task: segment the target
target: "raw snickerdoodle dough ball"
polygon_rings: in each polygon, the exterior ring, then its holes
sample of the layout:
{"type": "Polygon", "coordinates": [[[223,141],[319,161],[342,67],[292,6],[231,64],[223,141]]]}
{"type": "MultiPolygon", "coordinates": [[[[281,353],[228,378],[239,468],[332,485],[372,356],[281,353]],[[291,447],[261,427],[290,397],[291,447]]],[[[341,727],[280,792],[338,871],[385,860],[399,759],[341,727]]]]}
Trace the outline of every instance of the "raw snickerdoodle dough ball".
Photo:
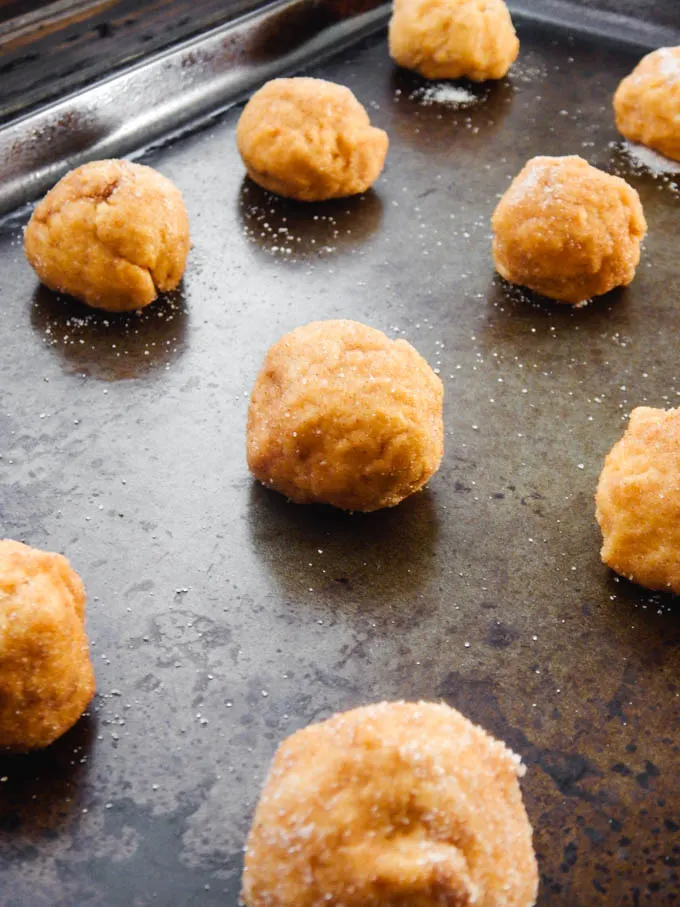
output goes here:
{"type": "Polygon", "coordinates": [[[659,49],[644,57],[630,75],[621,82],[614,96],[614,108],[617,128],[629,140],[646,145],[675,160],[680,160],[680,46],[659,49]]]}
{"type": "Polygon", "coordinates": [[[622,576],[651,589],[680,593],[680,409],[666,411],[647,407],[633,409],[626,432],[607,455],[596,493],[596,514],[603,536],[602,561],[622,576]]]}
{"type": "Polygon", "coordinates": [[[419,353],[403,339],[393,341],[381,332],[351,320],[313,322],[286,335],[269,350],[252,392],[247,426],[247,452],[249,468],[257,479],[299,503],[327,503],[346,510],[367,511],[393,506],[423,487],[439,466],[443,453],[443,384],[419,353]]]}
{"type": "Polygon", "coordinates": [[[477,82],[504,77],[517,57],[519,50],[519,44],[505,0],[395,0],[394,9],[389,28],[389,44],[391,56],[398,65],[417,72],[429,79],[453,79],[464,77],[477,82]]]}
{"type": "Polygon", "coordinates": [[[480,907],[529,907],[535,903],[538,880],[530,826],[517,778],[524,772],[518,756],[458,712],[443,704],[397,702],[374,705],[341,714],[291,735],[278,749],[260,800],[246,847],[243,892],[246,907],[314,907],[327,903],[349,907],[429,907],[476,905],[480,907]]]}
{"type": "Polygon", "coordinates": [[[237,129],[238,148],[250,178],[264,188],[279,195],[307,202],[350,196],[364,192],[375,182],[383,168],[388,146],[388,135],[382,130],[371,126],[367,112],[347,87],[318,79],[301,77],[271,80],[255,93],[242,112],[237,129]]]}
{"type": "Polygon", "coordinates": [[[76,723],[91,700],[95,690],[95,682],[84,625],[85,594],[81,580],[63,556],[38,550],[12,540],[0,540],[0,750],[25,751],[45,747],[62,735],[76,723]]]}
{"type": "Polygon", "coordinates": [[[139,309],[154,301],[160,293],[174,289],[182,278],[190,245],[188,216],[181,194],[168,179],[149,167],[120,160],[104,160],[85,164],[64,176],[37,206],[25,231],[24,246],[28,260],[42,282],[53,290],[71,295],[94,307],[115,312],[139,309]]]}
{"type": "Polygon", "coordinates": [[[620,178],[604,173],[577,156],[561,157],[537,157],[530,160],[509,187],[495,210],[492,221],[494,235],[493,252],[496,268],[504,279],[561,302],[577,304],[632,282],[640,256],[640,246],[647,227],[639,197],[636,191],[620,178]]]}

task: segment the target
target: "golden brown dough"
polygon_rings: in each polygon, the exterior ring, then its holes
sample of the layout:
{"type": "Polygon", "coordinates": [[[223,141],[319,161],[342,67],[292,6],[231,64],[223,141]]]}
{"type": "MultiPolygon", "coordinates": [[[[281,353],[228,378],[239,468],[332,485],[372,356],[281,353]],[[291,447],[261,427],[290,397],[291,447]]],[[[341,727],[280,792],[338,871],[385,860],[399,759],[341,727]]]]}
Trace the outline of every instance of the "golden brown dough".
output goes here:
{"type": "Polygon", "coordinates": [[[259,803],[246,847],[243,894],[246,907],[320,907],[325,904],[359,907],[527,907],[535,903],[538,881],[531,829],[517,779],[524,772],[518,757],[458,712],[442,704],[397,702],[374,705],[341,714],[291,735],[278,749],[259,803]]]}
{"type": "Polygon", "coordinates": [[[494,235],[493,252],[496,269],[506,279],[561,302],[577,304],[632,282],[640,256],[640,246],[647,227],[639,197],[636,191],[620,178],[604,173],[577,156],[562,157],[537,157],[530,160],[509,187],[497,207],[492,220],[494,235]]]}
{"type": "Polygon", "coordinates": [[[596,496],[596,514],[603,536],[601,555],[603,562],[620,574],[635,582],[652,589],[680,593],[680,409],[666,411],[647,407],[633,409],[626,432],[607,455],[599,480],[596,496]]]}
{"type": "Polygon", "coordinates": [[[465,77],[477,82],[504,77],[517,57],[519,50],[519,44],[505,0],[395,0],[389,31],[390,54],[398,65],[417,72],[429,79],[453,79],[465,77]]]}
{"type": "Polygon", "coordinates": [[[81,580],[63,556],[37,550],[12,540],[0,540],[0,750],[26,751],[47,746],[71,728],[81,716],[94,694],[95,683],[84,626],[85,594],[81,580]]]}
{"type": "Polygon", "coordinates": [[[675,160],[680,161],[680,46],[660,48],[644,57],[629,76],[622,80],[614,96],[614,108],[617,128],[630,141],[644,144],[675,160]]]}
{"type": "Polygon", "coordinates": [[[160,293],[174,289],[182,278],[190,245],[188,217],[180,192],[168,179],[149,167],[120,160],[103,160],[85,164],[64,176],[37,206],[25,231],[24,246],[28,260],[42,282],[53,290],[71,295],[93,307],[113,311],[137,310],[154,301],[160,293]]]}
{"type": "Polygon", "coordinates": [[[373,184],[382,171],[388,147],[388,136],[384,131],[371,126],[367,112],[347,87],[314,78],[288,78],[271,80],[254,94],[242,112],[237,129],[238,148],[250,178],[266,189],[279,195],[307,202],[350,196],[364,192],[373,184]]]}
{"type": "Polygon", "coordinates": [[[394,505],[423,487],[439,466],[443,453],[443,385],[424,359],[403,339],[392,341],[381,332],[353,321],[316,321],[287,334],[269,350],[251,395],[247,433],[248,468],[260,481],[300,503],[327,503],[347,510],[370,511],[394,505]]]}

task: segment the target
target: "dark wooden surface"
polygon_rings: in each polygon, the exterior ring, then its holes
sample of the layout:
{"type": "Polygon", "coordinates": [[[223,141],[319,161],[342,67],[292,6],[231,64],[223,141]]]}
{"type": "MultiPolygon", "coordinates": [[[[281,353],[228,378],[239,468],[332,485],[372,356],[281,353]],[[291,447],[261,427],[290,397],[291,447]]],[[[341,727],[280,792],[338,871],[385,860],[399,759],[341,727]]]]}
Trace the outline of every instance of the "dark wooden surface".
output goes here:
{"type": "Polygon", "coordinates": [[[41,0],[0,0],[0,24],[13,19],[41,9],[51,5],[41,0]]]}

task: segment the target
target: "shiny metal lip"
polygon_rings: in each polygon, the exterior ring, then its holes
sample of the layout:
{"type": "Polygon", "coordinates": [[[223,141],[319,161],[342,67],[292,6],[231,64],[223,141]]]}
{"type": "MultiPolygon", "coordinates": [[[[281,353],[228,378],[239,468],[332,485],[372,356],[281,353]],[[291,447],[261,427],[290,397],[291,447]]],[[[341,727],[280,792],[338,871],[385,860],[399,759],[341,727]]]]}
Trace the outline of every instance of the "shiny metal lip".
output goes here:
{"type": "Polygon", "coordinates": [[[177,131],[224,111],[264,80],[335,52],[384,26],[390,10],[384,4],[347,19],[329,23],[329,17],[321,15],[310,23],[314,0],[280,0],[270,6],[207,33],[21,119],[0,130],[0,214],[6,213],[40,195],[68,170],[90,159],[127,155],[177,131]],[[278,51],[276,37],[284,30],[295,33],[282,54],[278,51]]]}
{"type": "MultiPolygon", "coordinates": [[[[36,198],[71,168],[91,159],[127,155],[223,112],[268,78],[300,68],[312,59],[316,61],[385,26],[391,5],[369,0],[353,15],[314,0],[278,0],[271,4],[213,30],[13,122],[0,130],[0,216],[36,198]]],[[[524,0],[509,4],[514,14],[536,20],[566,25],[576,31],[589,31],[647,48],[680,41],[680,31],[572,5],[564,0],[524,0]]]]}

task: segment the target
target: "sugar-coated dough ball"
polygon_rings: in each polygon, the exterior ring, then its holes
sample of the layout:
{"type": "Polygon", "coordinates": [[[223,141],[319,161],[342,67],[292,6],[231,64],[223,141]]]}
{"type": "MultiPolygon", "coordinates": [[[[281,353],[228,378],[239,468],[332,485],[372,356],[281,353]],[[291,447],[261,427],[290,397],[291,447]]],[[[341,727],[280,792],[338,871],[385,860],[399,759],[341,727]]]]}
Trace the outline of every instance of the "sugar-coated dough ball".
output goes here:
{"type": "Polygon", "coordinates": [[[293,734],[279,747],[257,808],[246,848],[242,895],[248,907],[319,907],[325,903],[347,907],[466,907],[529,907],[535,903],[538,879],[530,825],[517,781],[524,768],[513,753],[454,709],[442,704],[397,702],[374,705],[341,714],[293,734]]]}
{"type": "Polygon", "coordinates": [[[517,57],[519,50],[519,44],[505,0],[395,0],[389,28],[389,44],[391,56],[398,65],[417,72],[429,79],[453,79],[464,77],[477,82],[504,77],[517,57]]]}
{"type": "Polygon", "coordinates": [[[538,157],[531,159],[513,181],[496,208],[492,221],[494,235],[493,252],[496,268],[504,279],[561,302],[577,304],[632,282],[640,256],[640,246],[647,227],[639,197],[636,191],[620,178],[604,173],[577,156],[562,157],[538,157]]]}
{"type": "Polygon", "coordinates": [[[675,160],[680,161],[680,46],[659,49],[644,57],[630,75],[621,82],[614,96],[614,106],[617,128],[629,140],[646,145],[675,160]]]}
{"type": "Polygon", "coordinates": [[[188,216],[181,194],[168,179],[149,167],[120,160],[104,160],[85,164],[64,176],[37,206],[25,231],[24,246],[28,260],[42,282],[53,290],[71,295],[94,307],[115,312],[139,309],[154,301],[160,293],[174,289],[182,278],[190,245],[188,216]]]}
{"type": "Polygon", "coordinates": [[[250,178],[264,188],[279,195],[307,202],[350,196],[364,192],[373,184],[382,171],[388,147],[388,135],[382,130],[371,126],[367,112],[347,87],[319,79],[301,77],[271,80],[254,94],[242,112],[237,129],[238,148],[250,178]]]}
{"type": "Polygon", "coordinates": [[[602,561],[622,576],[651,589],[670,591],[680,595],[680,409],[666,411],[647,407],[633,409],[626,432],[607,455],[596,493],[596,514],[603,536],[602,561]]]}
{"type": "Polygon", "coordinates": [[[0,749],[19,752],[45,747],[62,735],[76,723],[91,700],[95,690],[95,682],[84,625],[85,594],[81,580],[64,556],[37,550],[12,540],[0,540],[0,749]]]}
{"type": "Polygon", "coordinates": [[[269,350],[252,392],[247,429],[248,466],[257,479],[300,503],[327,503],[346,510],[370,511],[395,505],[422,487],[438,468],[443,454],[443,386],[437,375],[412,346],[403,339],[392,341],[382,332],[353,321],[317,321],[288,333],[269,350]]]}

